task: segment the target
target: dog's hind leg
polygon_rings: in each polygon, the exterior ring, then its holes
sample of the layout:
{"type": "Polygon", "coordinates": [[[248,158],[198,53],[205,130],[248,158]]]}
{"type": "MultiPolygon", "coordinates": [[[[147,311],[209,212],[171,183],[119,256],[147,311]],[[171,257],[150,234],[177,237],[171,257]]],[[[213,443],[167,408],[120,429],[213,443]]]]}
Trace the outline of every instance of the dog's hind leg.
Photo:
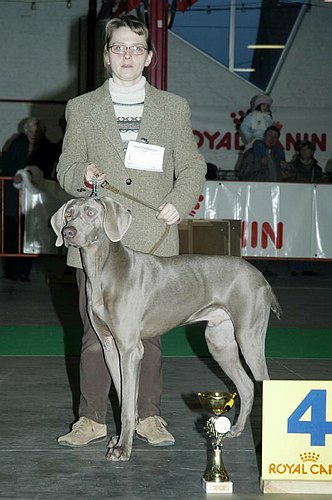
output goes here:
{"type": "Polygon", "coordinates": [[[232,380],[236,387],[241,402],[239,415],[235,425],[233,425],[228,435],[231,437],[239,436],[243,430],[247,419],[252,409],[254,394],[254,384],[246,372],[241,362],[237,343],[235,338],[233,325],[230,320],[226,320],[217,325],[207,325],[205,332],[205,336],[210,353],[220,366],[226,375],[232,380]]]}
{"type": "Polygon", "coordinates": [[[265,354],[265,346],[266,334],[270,315],[271,305],[271,299],[276,300],[273,294],[271,297],[271,289],[264,287],[257,292],[255,301],[251,301],[250,307],[246,314],[237,319],[236,326],[236,339],[243,356],[255,379],[258,382],[269,379],[268,369],[267,368],[265,354]],[[251,318],[251,320],[245,320],[244,317],[251,318]]]}
{"type": "Polygon", "coordinates": [[[269,313],[265,319],[263,313],[260,319],[249,331],[251,342],[246,341],[248,334],[248,328],[244,339],[240,332],[237,336],[237,339],[240,349],[247,364],[251,371],[253,376],[258,383],[264,380],[269,380],[269,377],[265,354],[265,340],[269,316],[269,313]]]}

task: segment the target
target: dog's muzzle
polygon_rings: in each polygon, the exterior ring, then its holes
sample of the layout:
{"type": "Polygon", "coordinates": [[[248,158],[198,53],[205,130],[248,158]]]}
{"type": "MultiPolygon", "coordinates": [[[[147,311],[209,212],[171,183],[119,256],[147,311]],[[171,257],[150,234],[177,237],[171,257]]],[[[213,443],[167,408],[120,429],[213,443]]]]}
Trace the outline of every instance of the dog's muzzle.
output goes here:
{"type": "Polygon", "coordinates": [[[72,225],[70,226],[65,226],[62,231],[63,239],[66,247],[72,246],[78,248],[83,248],[88,246],[97,242],[98,238],[98,232],[92,231],[87,239],[83,233],[78,229],[72,225]]]}
{"type": "Polygon", "coordinates": [[[69,227],[65,227],[62,232],[62,235],[67,246],[68,245],[73,246],[77,246],[77,243],[74,241],[76,236],[77,236],[77,231],[75,227],[73,226],[67,226],[69,227]]]}

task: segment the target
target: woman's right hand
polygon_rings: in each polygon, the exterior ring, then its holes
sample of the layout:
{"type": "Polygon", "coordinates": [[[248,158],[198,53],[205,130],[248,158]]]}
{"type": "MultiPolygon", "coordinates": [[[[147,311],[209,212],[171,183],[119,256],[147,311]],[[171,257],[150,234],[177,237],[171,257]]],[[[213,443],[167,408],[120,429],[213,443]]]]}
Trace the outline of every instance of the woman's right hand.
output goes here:
{"type": "Polygon", "coordinates": [[[106,177],[105,173],[100,172],[99,170],[94,163],[89,163],[86,169],[85,176],[85,181],[91,184],[92,184],[93,179],[95,179],[99,185],[105,181],[106,177]]]}

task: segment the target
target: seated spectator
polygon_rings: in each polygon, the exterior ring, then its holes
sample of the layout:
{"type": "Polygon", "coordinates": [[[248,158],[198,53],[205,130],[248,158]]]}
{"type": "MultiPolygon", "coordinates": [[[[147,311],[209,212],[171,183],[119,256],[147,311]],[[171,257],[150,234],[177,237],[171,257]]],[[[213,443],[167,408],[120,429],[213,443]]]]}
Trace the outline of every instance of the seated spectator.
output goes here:
{"type": "Polygon", "coordinates": [[[323,172],[317,161],[314,157],[315,150],[315,146],[311,141],[303,140],[296,145],[296,153],[295,157],[291,162],[287,162],[284,172],[284,179],[286,182],[309,183],[323,183],[323,172]]]}
{"type": "Polygon", "coordinates": [[[278,143],[280,135],[280,130],[274,126],[270,126],[265,131],[263,140],[257,140],[253,143],[252,147],[245,152],[238,168],[237,175],[239,180],[248,181],[282,182],[283,178],[283,174],[282,170],[285,164],[285,155],[283,149],[278,143]]]}

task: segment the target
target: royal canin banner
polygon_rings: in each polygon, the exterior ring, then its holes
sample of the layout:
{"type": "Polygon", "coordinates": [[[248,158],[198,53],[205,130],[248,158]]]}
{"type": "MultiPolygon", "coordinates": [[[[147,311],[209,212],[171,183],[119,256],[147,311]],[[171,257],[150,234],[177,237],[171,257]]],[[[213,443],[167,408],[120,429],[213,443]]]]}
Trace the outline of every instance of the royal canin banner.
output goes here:
{"type": "MultiPolygon", "coordinates": [[[[199,149],[204,156],[207,162],[213,163],[221,170],[234,170],[238,157],[241,145],[241,141],[236,126],[246,109],[228,109],[223,107],[201,106],[192,105],[192,125],[199,149]]],[[[287,161],[291,160],[294,154],[294,144],[300,140],[311,140],[316,146],[315,157],[324,171],[327,160],[331,157],[332,147],[331,141],[332,133],[331,109],[315,108],[290,108],[272,107],[273,116],[274,120],[282,124],[280,142],[284,149],[287,161]]]]}
{"type": "Polygon", "coordinates": [[[332,203],[332,186],[328,185],[253,182],[249,183],[233,181],[207,181],[200,199],[189,218],[198,219],[233,219],[242,221],[242,256],[254,257],[322,259],[332,259],[332,236],[331,225],[332,203]]]}

